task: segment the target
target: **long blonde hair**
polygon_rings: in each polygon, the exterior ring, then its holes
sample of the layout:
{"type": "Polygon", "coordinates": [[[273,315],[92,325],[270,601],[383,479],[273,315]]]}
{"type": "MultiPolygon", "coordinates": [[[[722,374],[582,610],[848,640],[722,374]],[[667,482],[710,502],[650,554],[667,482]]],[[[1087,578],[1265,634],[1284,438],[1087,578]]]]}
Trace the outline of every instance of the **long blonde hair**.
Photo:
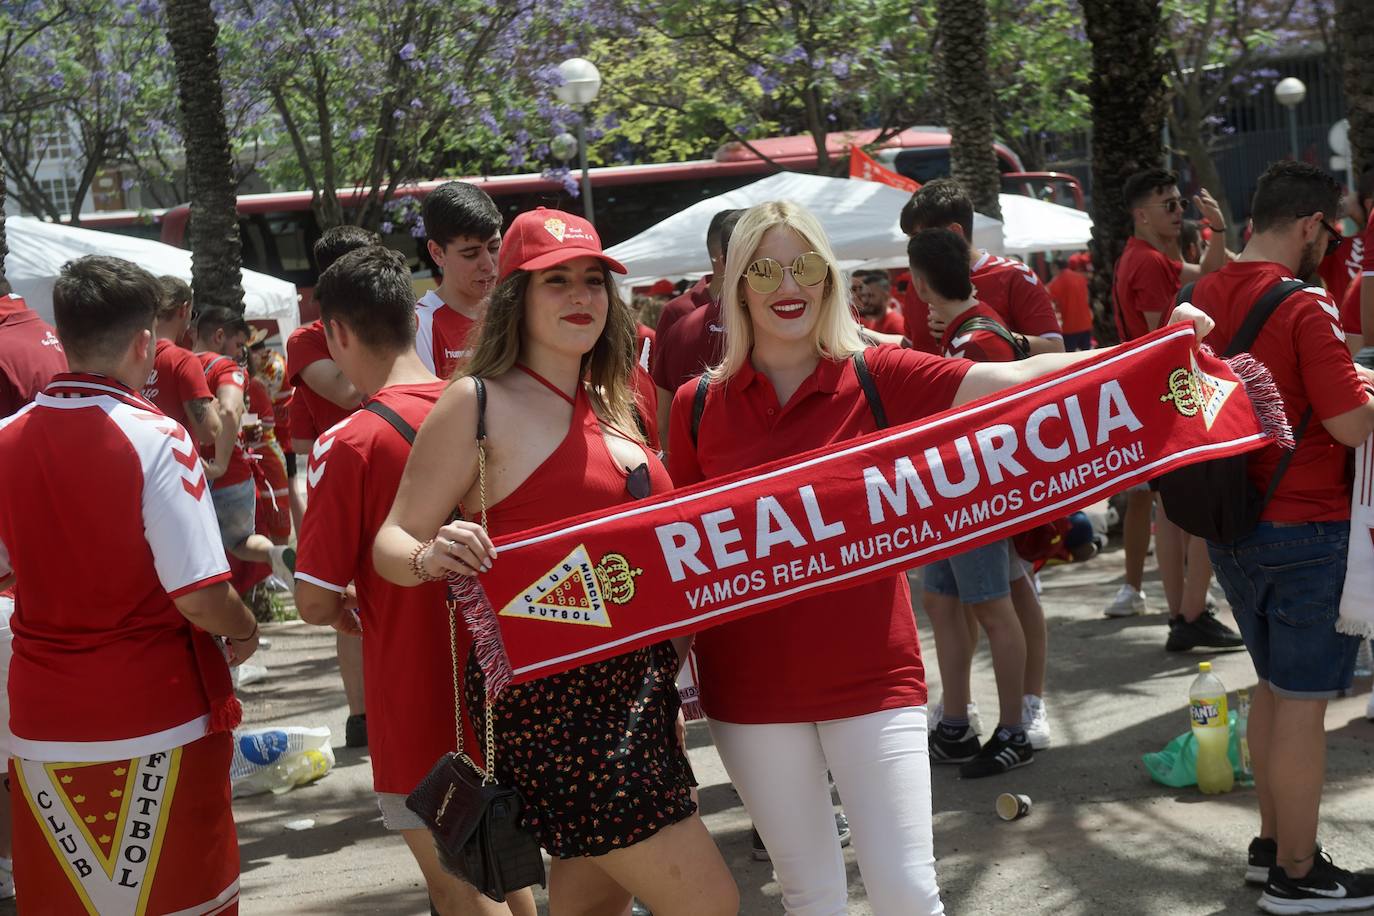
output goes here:
{"type": "Polygon", "coordinates": [[[813,332],[813,343],[819,356],[831,359],[845,359],[864,349],[859,325],[853,316],[848,300],[848,291],[832,247],[819,221],[809,210],[793,201],[767,201],[746,211],[731,234],[721,288],[721,310],[726,339],[721,362],[707,370],[712,383],[726,382],[744,365],[754,344],[752,323],[743,301],[742,288],[746,268],[754,260],[757,249],[767,231],[778,226],[790,228],[827,262],[829,270],[819,308],[819,316],[813,332]]]}
{"type": "MultiPolygon", "coordinates": [[[[606,324],[595,345],[582,359],[582,371],[593,410],[602,421],[622,434],[644,443],[632,386],[632,375],[635,369],[636,331],[634,319],[618,292],[609,271],[602,265],[608,300],[606,324]]],[[[492,378],[513,370],[520,354],[526,298],[532,275],[530,271],[516,270],[494,289],[485,316],[481,322],[471,357],[459,375],[492,378]]]]}

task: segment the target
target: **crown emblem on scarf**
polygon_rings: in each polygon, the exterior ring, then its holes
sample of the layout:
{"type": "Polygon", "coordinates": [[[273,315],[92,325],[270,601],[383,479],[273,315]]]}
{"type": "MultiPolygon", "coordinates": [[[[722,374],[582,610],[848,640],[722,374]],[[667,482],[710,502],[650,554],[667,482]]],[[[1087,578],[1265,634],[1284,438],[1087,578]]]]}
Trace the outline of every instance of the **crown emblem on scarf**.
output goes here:
{"type": "Polygon", "coordinates": [[[544,225],[545,230],[559,242],[562,243],[564,239],[566,228],[566,223],[562,220],[556,217],[551,217],[545,220],[544,225]]]}
{"type": "Polygon", "coordinates": [[[1192,371],[1186,368],[1179,368],[1170,373],[1168,383],[1169,391],[1159,399],[1163,402],[1171,402],[1181,415],[1187,417],[1196,416],[1200,409],[1203,398],[1198,381],[1192,371]]]}
{"type": "Polygon", "coordinates": [[[595,573],[604,595],[609,602],[620,605],[628,604],[634,597],[636,589],[634,578],[642,574],[643,569],[631,567],[626,557],[618,553],[609,553],[601,558],[595,568],[595,573]]]}

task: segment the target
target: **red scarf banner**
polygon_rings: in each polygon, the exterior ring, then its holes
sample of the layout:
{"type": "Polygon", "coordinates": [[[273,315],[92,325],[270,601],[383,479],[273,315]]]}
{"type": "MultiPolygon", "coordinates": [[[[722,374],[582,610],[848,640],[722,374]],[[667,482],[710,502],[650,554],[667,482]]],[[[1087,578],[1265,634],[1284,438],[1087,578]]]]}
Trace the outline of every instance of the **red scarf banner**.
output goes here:
{"type": "Polygon", "coordinates": [[[657,496],[497,539],[499,558],[479,580],[459,579],[454,588],[492,690],[565,670],[740,617],[784,606],[794,597],[845,588],[959,553],[1055,519],[1180,466],[1292,440],[1276,390],[1263,367],[1244,356],[1228,363],[1195,346],[1192,326],[1175,325],[1064,370],[912,423],[657,496]]]}

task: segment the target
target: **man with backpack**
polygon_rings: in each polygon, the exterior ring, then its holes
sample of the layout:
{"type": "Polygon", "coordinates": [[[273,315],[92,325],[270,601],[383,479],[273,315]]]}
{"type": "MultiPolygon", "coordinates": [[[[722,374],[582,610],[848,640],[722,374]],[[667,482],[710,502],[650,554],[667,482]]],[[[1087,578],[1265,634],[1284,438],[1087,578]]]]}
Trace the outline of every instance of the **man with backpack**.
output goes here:
{"type": "Polygon", "coordinates": [[[1304,287],[1291,279],[1311,277],[1322,257],[1342,239],[1331,223],[1338,218],[1342,187],[1331,176],[1311,165],[1286,160],[1273,164],[1259,180],[1252,207],[1254,235],[1236,261],[1197,281],[1190,299],[1217,322],[1206,342],[1222,354],[1241,346],[1268,368],[1280,392],[1297,444],[1289,459],[1275,445],[1246,457],[1246,475],[1258,496],[1252,497],[1234,541],[1208,543],[1212,562],[1229,600],[1259,678],[1247,727],[1261,817],[1259,836],[1250,843],[1247,880],[1266,885],[1258,905],[1268,913],[1344,911],[1374,907],[1374,878],[1337,868],[1317,844],[1317,821],[1325,767],[1324,715],[1328,700],[1350,687],[1359,639],[1336,630],[1350,534],[1351,481],[1347,471],[1348,449],[1364,442],[1374,430],[1374,408],[1367,371],[1356,368],[1344,343],[1337,306],[1320,287],[1304,287]],[[1246,315],[1265,306],[1272,308],[1256,335],[1246,315]]]}
{"type": "MultiPolygon", "coordinates": [[[[310,496],[300,535],[295,594],[302,619],[356,638],[364,625],[368,637],[362,642],[367,708],[374,711],[368,731],[375,789],[385,828],[401,833],[420,867],[435,910],[440,913],[532,914],[534,906],[527,890],[508,906],[485,901],[474,888],[442,870],[427,827],[405,806],[405,798],[440,756],[454,748],[454,713],[448,619],[443,610],[447,592],[441,582],[401,589],[377,575],[371,557],[372,540],[393,502],[416,431],[446,388],[416,351],[410,273],[401,255],[377,245],[345,253],[322,274],[315,290],[332,360],[364,398],[363,407],[323,434],[309,461],[310,496]]],[[[456,636],[460,651],[468,642],[461,624],[456,636]]]]}

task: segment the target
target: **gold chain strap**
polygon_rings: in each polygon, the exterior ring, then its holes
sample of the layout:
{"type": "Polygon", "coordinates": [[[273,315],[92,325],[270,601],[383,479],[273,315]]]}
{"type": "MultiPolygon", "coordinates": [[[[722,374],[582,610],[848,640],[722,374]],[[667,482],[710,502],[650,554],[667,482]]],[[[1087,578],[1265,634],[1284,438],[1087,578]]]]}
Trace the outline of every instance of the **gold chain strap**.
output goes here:
{"type": "MultiPolygon", "coordinates": [[[[462,695],[460,667],[457,648],[456,603],[450,599],[447,603],[449,622],[455,713],[455,734],[456,752],[483,780],[483,784],[495,782],[494,770],[495,766],[493,702],[488,692],[485,697],[485,739],[484,768],[478,767],[464,751],[462,719],[462,695]]],[[[486,481],[486,459],[483,441],[479,439],[477,445],[481,526],[485,532],[488,527],[486,481]]]]}

